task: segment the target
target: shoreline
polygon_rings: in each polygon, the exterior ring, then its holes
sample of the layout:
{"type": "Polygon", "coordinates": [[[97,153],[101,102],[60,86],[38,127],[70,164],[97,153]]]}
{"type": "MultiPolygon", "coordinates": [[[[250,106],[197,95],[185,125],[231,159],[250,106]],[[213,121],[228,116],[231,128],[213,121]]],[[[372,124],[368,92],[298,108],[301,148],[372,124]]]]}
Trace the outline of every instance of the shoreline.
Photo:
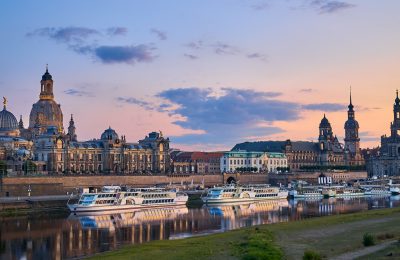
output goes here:
{"type": "MultiPolygon", "coordinates": [[[[305,251],[310,250],[324,258],[339,257],[347,253],[358,251],[362,253],[364,249],[372,250],[372,254],[380,253],[362,245],[363,234],[370,233],[375,237],[377,246],[386,242],[396,252],[396,246],[400,247],[400,243],[396,242],[400,237],[400,208],[370,210],[348,214],[311,218],[295,221],[248,227],[216,234],[205,235],[177,240],[160,240],[138,245],[124,246],[118,250],[97,254],[88,259],[125,259],[129,258],[138,259],[245,259],[301,259],[305,251]],[[394,242],[390,242],[386,237],[390,237],[394,242]]],[[[376,247],[384,253],[386,248],[376,247]]]]}

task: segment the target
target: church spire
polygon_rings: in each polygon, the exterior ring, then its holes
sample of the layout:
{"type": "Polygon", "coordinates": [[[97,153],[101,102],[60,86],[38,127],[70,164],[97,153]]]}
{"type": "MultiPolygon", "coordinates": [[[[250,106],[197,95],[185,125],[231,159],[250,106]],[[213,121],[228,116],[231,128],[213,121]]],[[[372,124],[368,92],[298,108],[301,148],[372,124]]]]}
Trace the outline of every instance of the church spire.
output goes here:
{"type": "Polygon", "coordinates": [[[396,96],[395,103],[396,105],[400,105],[400,100],[398,95],[398,91],[396,88],[396,96]]]}
{"type": "Polygon", "coordinates": [[[19,128],[22,129],[24,128],[23,119],[22,120],[22,115],[20,115],[19,128]]]}
{"type": "Polygon", "coordinates": [[[349,108],[349,112],[352,112],[354,107],[352,103],[352,99],[351,86],[350,87],[350,102],[348,108],[349,108]]]}

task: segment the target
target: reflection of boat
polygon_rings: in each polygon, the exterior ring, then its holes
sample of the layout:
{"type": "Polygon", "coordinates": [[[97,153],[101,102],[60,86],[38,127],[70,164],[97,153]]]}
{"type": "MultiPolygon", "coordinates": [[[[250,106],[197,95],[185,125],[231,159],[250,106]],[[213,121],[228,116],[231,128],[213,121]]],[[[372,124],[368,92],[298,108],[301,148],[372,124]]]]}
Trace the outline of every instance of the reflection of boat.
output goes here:
{"type": "Polygon", "coordinates": [[[397,196],[390,196],[390,200],[393,201],[400,201],[400,195],[395,195],[397,196]]]}
{"type": "Polygon", "coordinates": [[[203,202],[208,204],[215,203],[224,203],[247,202],[276,199],[286,199],[288,195],[288,191],[281,189],[277,187],[272,187],[268,185],[255,185],[243,186],[230,185],[226,186],[220,187],[215,187],[208,190],[206,196],[202,197],[203,202]]]}
{"type": "Polygon", "coordinates": [[[269,200],[256,202],[252,203],[242,204],[224,204],[216,206],[203,206],[207,208],[210,214],[216,216],[225,216],[229,217],[240,216],[248,216],[252,215],[256,213],[274,211],[278,211],[282,208],[286,208],[289,207],[289,202],[285,199],[278,200],[269,200]]]}
{"type": "Polygon", "coordinates": [[[323,196],[320,188],[316,187],[302,187],[302,188],[290,190],[289,192],[289,196],[293,198],[322,198],[323,196]]]}
{"type": "Polygon", "coordinates": [[[180,207],[163,208],[143,209],[131,211],[116,211],[111,214],[107,213],[108,214],[87,215],[75,214],[72,213],[69,217],[69,219],[78,219],[82,228],[97,228],[99,229],[104,228],[108,229],[119,228],[123,227],[132,226],[136,224],[147,223],[155,222],[163,220],[169,220],[176,219],[179,215],[183,215],[188,213],[188,208],[185,206],[178,206],[180,207]]]}
{"type": "Polygon", "coordinates": [[[71,212],[77,213],[78,212],[86,212],[101,211],[99,212],[128,209],[135,209],[159,207],[172,206],[185,205],[189,197],[184,193],[158,188],[130,188],[123,191],[120,186],[104,186],[100,192],[96,193],[83,193],[76,204],[67,204],[71,212]]]}

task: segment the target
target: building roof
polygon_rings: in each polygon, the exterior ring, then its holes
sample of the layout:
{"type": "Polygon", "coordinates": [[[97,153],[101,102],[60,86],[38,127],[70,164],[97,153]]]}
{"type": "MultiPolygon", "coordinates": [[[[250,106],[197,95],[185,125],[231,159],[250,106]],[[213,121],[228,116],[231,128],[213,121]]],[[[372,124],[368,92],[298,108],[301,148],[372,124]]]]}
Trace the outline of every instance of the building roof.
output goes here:
{"type": "Polygon", "coordinates": [[[236,144],[231,150],[231,151],[242,150],[250,151],[263,152],[283,152],[285,149],[285,141],[258,141],[256,142],[247,142],[236,144]]]}
{"type": "Polygon", "coordinates": [[[296,141],[292,142],[292,150],[295,151],[302,151],[317,152],[318,150],[318,144],[314,142],[306,141],[296,141]]]}
{"type": "Polygon", "coordinates": [[[115,130],[110,127],[104,131],[101,136],[101,139],[104,140],[115,140],[119,138],[118,135],[115,130]]]}
{"type": "MultiPolygon", "coordinates": [[[[285,145],[288,141],[258,141],[256,142],[246,142],[237,144],[233,147],[231,151],[242,150],[252,151],[259,152],[270,152],[285,153],[285,145]]],[[[318,144],[314,142],[306,141],[292,141],[290,142],[293,151],[303,151],[318,152],[318,144]]]]}
{"type": "Polygon", "coordinates": [[[46,67],[46,72],[42,75],[42,79],[43,81],[48,80],[52,80],[52,76],[48,71],[48,67],[46,67]]]}
{"type": "Polygon", "coordinates": [[[211,159],[217,159],[221,158],[224,154],[224,152],[193,152],[191,157],[192,159],[197,161],[198,160],[207,161],[211,159]]]}
{"type": "Polygon", "coordinates": [[[321,120],[319,127],[320,128],[331,128],[331,125],[328,119],[327,120],[325,113],[324,116],[321,120]]]}
{"type": "Polygon", "coordinates": [[[18,122],[16,118],[11,112],[7,111],[5,104],[4,107],[2,111],[0,111],[0,131],[5,131],[14,130],[18,129],[18,122]]]}

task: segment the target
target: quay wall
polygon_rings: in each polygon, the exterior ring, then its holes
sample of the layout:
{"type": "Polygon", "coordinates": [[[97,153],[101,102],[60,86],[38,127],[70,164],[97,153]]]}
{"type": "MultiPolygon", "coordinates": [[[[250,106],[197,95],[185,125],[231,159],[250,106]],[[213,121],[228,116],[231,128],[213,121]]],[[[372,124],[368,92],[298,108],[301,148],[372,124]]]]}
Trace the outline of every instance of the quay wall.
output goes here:
{"type": "Polygon", "coordinates": [[[200,185],[204,179],[204,186],[220,185],[227,182],[228,178],[232,177],[235,181],[239,181],[241,184],[254,183],[267,183],[267,174],[210,174],[208,175],[196,175],[174,176],[163,175],[127,176],[117,176],[112,175],[102,176],[52,176],[30,177],[2,177],[0,183],[0,196],[27,196],[30,187],[30,196],[51,195],[60,195],[73,192],[76,193],[79,188],[93,187],[98,188],[103,186],[112,184],[117,185],[140,186],[153,186],[157,184],[168,184],[170,183],[180,185],[180,184],[189,185],[193,182],[194,186],[200,185]]]}
{"type": "Polygon", "coordinates": [[[360,172],[353,171],[348,172],[295,172],[291,173],[271,174],[269,176],[269,181],[272,185],[276,185],[280,184],[287,185],[293,180],[302,180],[307,182],[311,184],[318,184],[318,178],[322,175],[326,177],[331,177],[334,183],[343,182],[348,182],[353,180],[362,179],[367,179],[368,175],[366,171],[358,171],[360,172]]]}

